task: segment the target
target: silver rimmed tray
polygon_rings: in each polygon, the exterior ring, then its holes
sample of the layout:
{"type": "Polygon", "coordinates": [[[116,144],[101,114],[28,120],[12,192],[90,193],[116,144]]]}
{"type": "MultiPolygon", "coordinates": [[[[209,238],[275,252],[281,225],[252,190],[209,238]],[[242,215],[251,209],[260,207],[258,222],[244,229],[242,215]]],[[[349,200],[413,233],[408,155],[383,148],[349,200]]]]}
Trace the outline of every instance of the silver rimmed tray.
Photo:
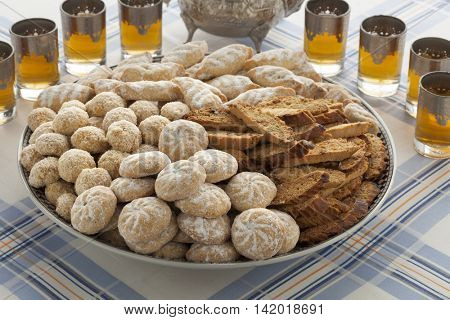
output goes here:
{"type": "MultiPolygon", "coordinates": [[[[331,245],[352,234],[373,217],[384,201],[392,185],[395,168],[395,151],[393,139],[384,121],[370,105],[360,97],[352,92],[353,95],[361,99],[363,105],[378,121],[380,125],[380,131],[379,135],[386,144],[389,156],[389,160],[387,168],[383,176],[379,179],[378,184],[381,191],[370,207],[367,215],[358,223],[344,232],[316,245],[309,247],[298,247],[289,253],[266,260],[258,261],[252,261],[244,260],[231,263],[217,264],[212,264],[196,263],[184,261],[174,261],[155,258],[151,256],[138,254],[125,249],[114,247],[97,239],[95,236],[87,236],[73,229],[69,223],[58,216],[53,205],[49,203],[45,196],[43,189],[37,189],[30,186],[28,182],[28,174],[23,168],[17,160],[18,168],[24,184],[28,190],[32,200],[40,210],[54,222],[69,233],[78,238],[91,243],[101,248],[129,258],[144,261],[149,263],[172,267],[195,269],[230,269],[262,266],[281,262],[298,258],[312,253],[331,245]]],[[[22,149],[28,145],[28,141],[32,131],[26,126],[19,143],[18,154],[18,160],[22,149]]],[[[337,83],[328,79],[324,79],[328,82],[337,83]]]]}

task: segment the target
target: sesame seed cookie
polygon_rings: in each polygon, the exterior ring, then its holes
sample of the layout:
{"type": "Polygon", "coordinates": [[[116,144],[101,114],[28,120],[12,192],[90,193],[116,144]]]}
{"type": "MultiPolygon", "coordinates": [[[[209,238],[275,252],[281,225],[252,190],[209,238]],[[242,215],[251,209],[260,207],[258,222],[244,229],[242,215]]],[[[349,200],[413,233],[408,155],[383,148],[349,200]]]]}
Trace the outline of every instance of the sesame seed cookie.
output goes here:
{"type": "Polygon", "coordinates": [[[61,106],[59,110],[60,112],[63,109],[71,107],[75,107],[79,108],[84,111],[86,111],[85,103],[84,105],[81,101],[75,100],[69,100],[71,101],[64,102],[61,106]]]}
{"type": "Polygon", "coordinates": [[[103,117],[110,111],[116,108],[122,107],[126,107],[126,101],[116,94],[112,92],[102,92],[97,95],[92,99],[85,104],[86,110],[91,117],[95,116],[98,117],[103,117]]]}
{"type": "Polygon", "coordinates": [[[120,164],[124,158],[126,158],[129,154],[127,153],[115,150],[109,150],[107,151],[101,155],[98,161],[98,166],[99,168],[103,168],[108,171],[112,179],[115,179],[119,177],[119,170],[120,164]]]}
{"type": "Polygon", "coordinates": [[[145,119],[140,123],[139,128],[142,134],[143,143],[157,146],[159,142],[159,139],[161,132],[165,126],[171,122],[166,118],[158,115],[154,115],[145,119]]]}
{"type": "Polygon", "coordinates": [[[77,107],[69,107],[65,108],[58,113],[53,120],[52,127],[55,132],[58,133],[70,136],[79,128],[86,126],[88,123],[89,116],[88,116],[87,112],[77,107]]]}
{"type": "Polygon", "coordinates": [[[46,133],[54,133],[54,131],[52,127],[53,123],[54,122],[51,121],[43,123],[37,127],[31,135],[29,139],[29,144],[34,144],[39,136],[46,133]]]}
{"type": "Polygon", "coordinates": [[[61,155],[58,161],[58,168],[60,177],[66,181],[74,183],[82,170],[88,168],[95,168],[96,166],[94,159],[88,152],[83,150],[77,149],[70,149],[61,155]]]}
{"type": "Polygon", "coordinates": [[[58,159],[54,157],[47,157],[37,162],[32,168],[28,179],[29,183],[32,187],[39,188],[43,187],[59,180],[58,165],[58,159]]]}
{"type": "Polygon", "coordinates": [[[122,160],[119,170],[119,172],[122,177],[135,178],[139,178],[153,175],[157,174],[167,166],[171,162],[168,156],[161,152],[157,151],[153,151],[151,152],[147,152],[135,154],[129,156],[122,160]]]}
{"type": "Polygon", "coordinates": [[[155,115],[159,115],[160,112],[158,107],[157,104],[151,101],[142,100],[138,100],[131,104],[129,107],[135,114],[137,117],[137,123],[139,124],[144,120],[149,117],[155,115]]]}
{"type": "Polygon", "coordinates": [[[105,131],[107,131],[111,124],[112,124],[118,121],[125,120],[130,122],[135,125],[137,124],[137,118],[133,111],[128,108],[122,107],[117,107],[119,108],[115,108],[110,111],[108,111],[104,117],[102,126],[105,131]]]}
{"type": "Polygon", "coordinates": [[[133,154],[143,153],[146,152],[159,151],[158,147],[152,145],[146,144],[142,144],[138,147],[139,148],[135,150],[134,149],[133,154]]]}
{"type": "Polygon", "coordinates": [[[142,141],[141,133],[137,127],[132,123],[128,121],[124,120],[120,120],[115,122],[109,126],[106,136],[107,140],[114,150],[116,150],[129,153],[138,148],[142,141]]]}
{"type": "Polygon", "coordinates": [[[74,185],[61,179],[59,179],[59,180],[46,186],[45,189],[45,195],[48,201],[52,204],[56,206],[57,202],[57,199],[62,195],[68,193],[75,194],[74,185]]]}
{"type": "Polygon", "coordinates": [[[110,148],[109,144],[106,138],[105,133],[103,130],[93,126],[86,126],[76,130],[71,137],[71,142],[74,147],[78,149],[84,150],[92,154],[96,154],[104,152],[110,148]]]}
{"type": "Polygon", "coordinates": [[[95,186],[99,186],[100,185],[108,187],[111,185],[111,178],[109,174],[105,169],[101,168],[88,168],[82,170],[78,176],[75,183],[75,190],[78,195],[87,190],[95,186]]]}
{"type": "Polygon", "coordinates": [[[39,108],[32,110],[28,116],[27,121],[27,123],[29,127],[32,131],[34,131],[42,124],[51,121],[55,118],[56,114],[53,110],[43,107],[45,108],[39,108]]]}
{"type": "Polygon", "coordinates": [[[66,220],[66,221],[70,221],[71,219],[71,210],[77,198],[76,194],[70,193],[65,193],[58,197],[56,204],[56,208],[55,210],[59,216],[66,220]]]}
{"type": "Polygon", "coordinates": [[[39,153],[44,156],[54,156],[59,157],[65,152],[70,149],[70,144],[68,138],[64,135],[56,133],[47,133],[39,136],[36,140],[36,148],[39,153]]]}
{"type": "Polygon", "coordinates": [[[22,149],[20,156],[20,161],[21,165],[25,168],[26,171],[30,171],[35,164],[45,158],[38,151],[35,144],[31,144],[22,149]]]}

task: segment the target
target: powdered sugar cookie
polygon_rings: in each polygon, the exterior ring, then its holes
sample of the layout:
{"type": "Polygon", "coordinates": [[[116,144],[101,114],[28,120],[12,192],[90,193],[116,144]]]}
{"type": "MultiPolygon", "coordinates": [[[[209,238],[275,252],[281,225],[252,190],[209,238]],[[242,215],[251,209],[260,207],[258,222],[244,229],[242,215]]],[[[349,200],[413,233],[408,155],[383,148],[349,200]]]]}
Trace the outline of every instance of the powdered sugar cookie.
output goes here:
{"type": "Polygon", "coordinates": [[[178,120],[182,118],[187,114],[190,112],[190,108],[185,104],[181,102],[177,101],[178,102],[170,102],[164,105],[161,109],[161,116],[163,116],[172,121],[178,120]]]}
{"type": "Polygon", "coordinates": [[[121,97],[116,94],[112,92],[102,92],[86,103],[86,110],[91,117],[95,116],[99,117],[103,117],[110,111],[116,108],[123,107],[127,106],[125,101],[121,97]]]}
{"type": "Polygon", "coordinates": [[[253,208],[264,208],[268,206],[276,196],[277,189],[274,183],[266,176],[262,174],[254,172],[242,172],[233,177],[227,185],[225,190],[231,200],[232,206],[237,210],[242,211],[253,208]]]}
{"type": "Polygon", "coordinates": [[[283,67],[287,69],[291,70],[301,63],[306,59],[305,55],[300,51],[296,51],[289,49],[272,49],[274,50],[269,50],[256,54],[245,62],[244,67],[245,70],[249,70],[259,66],[267,65],[283,67]]]}
{"type": "Polygon", "coordinates": [[[74,185],[61,179],[51,184],[50,184],[45,187],[45,195],[48,201],[54,205],[58,204],[57,203],[57,199],[62,195],[66,193],[68,193],[75,194],[74,185]]]}
{"type": "Polygon", "coordinates": [[[103,92],[111,92],[115,90],[118,87],[123,84],[123,82],[118,80],[110,79],[100,79],[93,82],[92,85],[95,91],[95,94],[99,94],[103,92]]]}
{"type": "Polygon", "coordinates": [[[56,115],[53,121],[52,126],[53,130],[58,133],[70,136],[79,128],[86,126],[88,122],[89,117],[87,113],[81,109],[76,107],[70,107],[62,110],[56,115]]]}
{"type": "Polygon", "coordinates": [[[106,137],[108,142],[114,150],[116,150],[129,153],[138,148],[142,141],[141,133],[137,127],[137,126],[130,122],[125,120],[121,120],[111,124],[108,129],[106,137]]]}
{"type": "Polygon", "coordinates": [[[225,95],[228,100],[231,100],[235,98],[240,94],[249,90],[259,88],[261,87],[257,84],[252,82],[248,77],[240,75],[223,75],[213,79],[207,82],[209,84],[215,87],[221,91],[225,95]]]}
{"type": "Polygon", "coordinates": [[[208,135],[205,129],[200,125],[194,122],[185,120],[177,120],[166,125],[160,134],[158,146],[161,152],[167,154],[172,161],[182,160],[187,159],[198,151],[207,149],[208,143],[208,135]]]}
{"type": "Polygon", "coordinates": [[[28,116],[27,121],[27,123],[29,127],[32,131],[34,131],[42,124],[51,121],[55,118],[56,114],[54,111],[48,108],[39,108],[32,110],[28,116]]]}
{"type": "Polygon", "coordinates": [[[74,147],[78,149],[84,150],[90,153],[95,154],[104,152],[109,149],[109,144],[106,138],[105,133],[103,130],[93,126],[86,126],[76,130],[71,137],[71,142],[74,147]]]}
{"type": "Polygon", "coordinates": [[[103,66],[97,66],[91,71],[89,73],[78,80],[77,83],[93,88],[93,82],[98,80],[111,78],[113,72],[112,69],[107,66],[101,65],[103,66]]]}
{"type": "Polygon", "coordinates": [[[59,110],[60,112],[63,109],[71,107],[75,107],[79,108],[84,111],[86,111],[86,107],[85,104],[80,101],[76,100],[72,100],[70,101],[64,102],[59,110]]]}
{"type": "Polygon", "coordinates": [[[182,98],[182,94],[179,87],[175,84],[170,81],[139,81],[135,82],[129,82],[123,83],[116,87],[114,91],[127,101],[133,100],[164,101],[162,102],[174,101],[178,100],[182,98]]]}
{"type": "Polygon", "coordinates": [[[269,209],[273,212],[278,216],[284,225],[285,231],[285,237],[282,244],[281,248],[277,254],[282,254],[287,253],[293,249],[294,249],[298,241],[300,233],[299,227],[295,220],[287,213],[273,209],[269,209]]]}
{"type": "Polygon", "coordinates": [[[54,133],[54,131],[52,127],[53,123],[51,120],[50,122],[46,122],[40,125],[34,131],[31,135],[29,139],[29,143],[30,145],[35,143],[35,142],[40,135],[47,133],[54,133]]]}
{"type": "Polygon", "coordinates": [[[227,101],[226,97],[216,88],[210,85],[199,80],[187,77],[179,77],[172,80],[172,81],[179,86],[183,94],[183,102],[189,106],[192,110],[205,108],[218,109],[222,109],[222,103],[227,101]]]}
{"type": "Polygon", "coordinates": [[[107,170],[112,179],[116,179],[119,175],[119,170],[120,164],[124,158],[126,158],[129,154],[127,153],[115,150],[109,150],[102,154],[98,161],[98,166],[99,168],[103,168],[107,170]]]}
{"type": "Polygon", "coordinates": [[[130,122],[135,125],[137,125],[137,118],[133,111],[131,109],[123,107],[117,107],[106,113],[103,120],[103,124],[102,125],[104,130],[107,131],[110,125],[118,121],[125,120],[130,122]]]}
{"type": "Polygon", "coordinates": [[[182,213],[177,218],[179,228],[197,242],[205,244],[219,244],[223,243],[229,239],[231,230],[229,217],[226,214],[216,218],[209,219],[182,213]]]}
{"type": "Polygon", "coordinates": [[[170,207],[163,201],[155,197],[147,197],[134,200],[125,206],[124,207],[119,217],[118,224],[118,228],[120,233],[127,242],[146,242],[150,240],[156,240],[161,233],[161,230],[164,230],[168,227],[171,220],[172,213],[170,207]]]}
{"type": "Polygon", "coordinates": [[[195,153],[189,160],[198,163],[204,167],[207,175],[206,182],[212,183],[216,183],[230,178],[236,174],[238,169],[238,163],[236,159],[231,155],[225,152],[219,150],[211,149],[206,150],[202,150],[195,153]]]}
{"type": "Polygon", "coordinates": [[[182,65],[186,68],[190,67],[203,59],[208,50],[208,46],[206,41],[192,41],[194,42],[189,42],[178,46],[172,49],[172,50],[165,54],[161,61],[162,62],[172,62],[177,63],[182,65]]]}
{"type": "Polygon", "coordinates": [[[20,161],[21,165],[25,168],[26,171],[30,171],[32,168],[36,163],[45,158],[38,151],[35,144],[31,144],[22,149],[20,156],[20,161]]]}
{"type": "Polygon", "coordinates": [[[175,260],[182,259],[185,257],[187,250],[188,252],[189,247],[187,244],[176,242],[169,242],[153,254],[153,256],[158,258],[170,260],[175,260]]]}
{"type": "Polygon", "coordinates": [[[70,149],[61,156],[58,161],[58,168],[60,177],[66,181],[74,183],[82,170],[86,168],[95,168],[96,166],[94,159],[89,153],[83,150],[77,149],[70,149]]]}
{"type": "Polygon", "coordinates": [[[175,237],[174,237],[172,241],[182,243],[191,244],[189,243],[194,243],[195,241],[181,230],[179,230],[175,237]]]}
{"type": "Polygon", "coordinates": [[[296,96],[296,91],[290,88],[282,87],[271,87],[269,88],[264,88],[252,89],[242,93],[232,100],[226,103],[226,105],[238,102],[246,103],[252,105],[256,105],[262,101],[276,97],[289,96],[296,96]]]}
{"type": "Polygon", "coordinates": [[[158,175],[155,184],[155,190],[158,197],[166,201],[172,201],[184,199],[194,194],[199,190],[201,185],[205,182],[206,174],[203,167],[196,163],[185,160],[181,160],[167,165],[158,175]]]}
{"type": "Polygon", "coordinates": [[[84,234],[95,234],[104,228],[110,221],[116,209],[117,200],[110,188],[103,186],[95,186],[79,195],[75,201],[71,210],[71,223],[74,228],[84,234]]]}
{"type": "Polygon", "coordinates": [[[182,76],[185,72],[185,70],[183,66],[179,64],[171,62],[165,63],[148,63],[130,64],[123,67],[118,68],[114,78],[125,82],[145,81],[153,81],[170,80],[178,76],[182,76]]]}
{"type": "Polygon", "coordinates": [[[82,85],[75,83],[64,83],[62,84],[48,87],[41,92],[33,106],[34,108],[45,107],[49,108],[56,112],[58,112],[61,106],[64,102],[73,100],[77,100],[84,103],[91,99],[94,95],[94,90],[87,86],[82,85]]]}
{"type": "Polygon", "coordinates": [[[133,151],[133,154],[136,154],[148,152],[159,151],[158,147],[152,145],[146,144],[141,144],[137,149],[133,151]]]}
{"type": "Polygon", "coordinates": [[[159,109],[156,103],[155,103],[151,101],[139,100],[130,105],[129,109],[130,109],[134,112],[137,117],[137,123],[139,124],[145,119],[151,116],[155,115],[159,115],[159,109]]]}
{"type": "Polygon", "coordinates": [[[272,257],[278,253],[282,247],[285,237],[285,228],[280,218],[270,210],[261,208],[247,210],[238,215],[234,220],[231,231],[233,244],[238,252],[242,255],[253,260],[263,260],[272,257]]]}
{"type": "Polygon", "coordinates": [[[87,190],[95,186],[100,186],[98,185],[109,187],[111,184],[111,178],[109,174],[105,169],[101,168],[88,168],[82,170],[78,176],[75,183],[75,190],[78,195],[87,190]]]}
{"type": "Polygon", "coordinates": [[[36,143],[36,148],[39,153],[45,156],[56,156],[58,157],[71,148],[67,137],[61,134],[55,133],[47,133],[42,135],[37,138],[36,143]]]}
{"type": "Polygon", "coordinates": [[[226,242],[222,244],[209,245],[197,243],[193,244],[187,252],[186,254],[186,258],[188,261],[200,263],[227,263],[235,261],[239,259],[239,254],[236,250],[231,242],[226,242]]]}
{"type": "Polygon", "coordinates": [[[151,178],[144,178],[136,179],[119,177],[113,180],[110,187],[116,195],[119,202],[128,202],[136,199],[150,196],[154,194],[154,190],[155,180],[151,178]]]}
{"type": "Polygon", "coordinates": [[[55,210],[59,216],[66,220],[66,221],[70,221],[71,219],[71,210],[75,202],[77,197],[75,194],[71,193],[65,193],[58,197],[56,204],[56,208],[55,210]]]}
{"type": "Polygon", "coordinates": [[[134,154],[127,157],[122,161],[119,170],[119,172],[122,177],[135,178],[139,178],[153,175],[157,174],[169,164],[171,163],[169,157],[163,153],[158,151],[154,151],[142,153],[134,154]]]}
{"type": "Polygon", "coordinates": [[[170,120],[162,116],[156,115],[149,117],[145,119],[140,123],[139,128],[142,134],[143,142],[149,144],[157,146],[159,141],[160,134],[164,127],[170,123],[170,120]]]}
{"type": "Polygon", "coordinates": [[[32,187],[39,188],[43,187],[59,180],[58,167],[58,159],[53,157],[47,157],[37,162],[32,168],[28,179],[29,183],[32,187]]]}
{"type": "Polygon", "coordinates": [[[207,218],[215,218],[226,214],[231,208],[231,203],[229,198],[225,192],[220,188],[212,184],[206,183],[201,185],[198,191],[189,197],[175,202],[175,206],[185,213],[196,216],[207,218]]]}
{"type": "Polygon", "coordinates": [[[93,126],[95,127],[103,130],[103,122],[104,118],[102,117],[90,117],[88,120],[88,126],[93,126]]]}

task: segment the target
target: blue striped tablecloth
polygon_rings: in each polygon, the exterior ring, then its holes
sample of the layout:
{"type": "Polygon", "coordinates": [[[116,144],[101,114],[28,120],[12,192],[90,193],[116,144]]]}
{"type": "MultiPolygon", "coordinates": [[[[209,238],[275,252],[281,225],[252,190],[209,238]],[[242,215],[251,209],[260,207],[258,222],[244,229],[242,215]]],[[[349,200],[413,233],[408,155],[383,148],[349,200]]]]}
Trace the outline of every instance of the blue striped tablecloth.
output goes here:
{"type": "MultiPolygon", "coordinates": [[[[207,271],[183,270],[151,265],[112,254],[75,238],[55,225],[34,206],[21,183],[16,166],[16,150],[31,104],[24,101],[18,102],[18,115],[15,120],[0,128],[0,169],[0,299],[220,299],[445,299],[449,298],[450,234],[449,161],[437,161],[424,158],[416,154],[413,149],[414,120],[403,112],[407,64],[408,60],[405,52],[402,82],[399,92],[395,96],[384,99],[367,98],[387,123],[394,137],[398,162],[394,185],[384,204],[376,215],[354,234],[336,244],[304,258],[259,268],[222,271],[207,271]]],[[[408,26],[406,52],[413,40],[425,36],[448,37],[450,26],[450,3],[445,0],[384,0],[364,1],[348,0],[352,8],[345,71],[335,79],[355,90],[357,66],[359,24],[364,18],[376,14],[394,15],[404,20],[408,26]]],[[[59,8],[54,0],[27,1],[23,0],[2,0],[0,4],[0,40],[9,41],[8,29],[13,22],[24,17],[46,17],[59,22],[59,8]]],[[[284,20],[271,31],[263,46],[263,50],[278,47],[301,48],[302,41],[304,9],[284,20]]],[[[175,0],[164,11],[164,50],[184,41],[187,35],[175,0]]],[[[116,1],[106,1],[108,18],[108,63],[116,64],[120,57],[116,1]]],[[[248,39],[228,39],[215,37],[199,31],[193,39],[207,39],[212,50],[235,41],[251,44],[248,39]]]]}

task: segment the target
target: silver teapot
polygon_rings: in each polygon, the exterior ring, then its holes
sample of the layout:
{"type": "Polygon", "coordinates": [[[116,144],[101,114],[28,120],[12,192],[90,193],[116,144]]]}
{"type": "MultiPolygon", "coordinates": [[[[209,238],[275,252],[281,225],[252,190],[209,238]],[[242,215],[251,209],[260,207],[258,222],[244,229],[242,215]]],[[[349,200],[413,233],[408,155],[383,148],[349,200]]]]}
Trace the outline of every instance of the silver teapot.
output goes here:
{"type": "Polygon", "coordinates": [[[281,18],[286,17],[299,10],[304,0],[178,0],[181,11],[181,16],[188,30],[188,37],[187,41],[191,41],[195,31],[199,28],[211,34],[228,37],[250,37],[254,43],[256,50],[260,52],[262,42],[270,30],[281,18]]]}

